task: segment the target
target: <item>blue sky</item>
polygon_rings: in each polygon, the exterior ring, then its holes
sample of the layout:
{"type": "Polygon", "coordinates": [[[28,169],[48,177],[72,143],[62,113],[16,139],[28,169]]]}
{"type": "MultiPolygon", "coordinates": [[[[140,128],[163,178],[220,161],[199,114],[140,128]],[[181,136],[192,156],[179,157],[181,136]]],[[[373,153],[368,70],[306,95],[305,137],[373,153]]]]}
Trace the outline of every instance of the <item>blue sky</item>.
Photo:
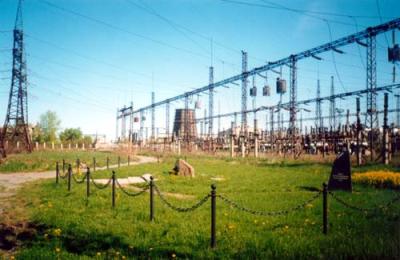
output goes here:
{"type": "MultiPolygon", "coordinates": [[[[62,121],[62,127],[80,127],[87,134],[106,134],[110,140],[115,137],[115,119],[116,109],[133,100],[135,109],[150,104],[152,90],[156,91],[156,101],[177,95],[194,88],[202,87],[208,83],[208,67],[213,63],[216,81],[241,72],[241,49],[249,53],[249,68],[282,58],[365,28],[380,23],[376,0],[350,1],[341,0],[333,1],[281,1],[253,0],[249,1],[187,0],[24,0],[23,14],[29,85],[29,117],[31,122],[37,121],[40,114],[48,110],[56,111],[62,121]],[[281,8],[266,8],[259,5],[277,7],[277,5],[309,11],[308,13],[288,11],[281,8]],[[328,12],[342,15],[315,14],[310,12],[328,12]],[[213,58],[211,59],[211,38],[213,43],[213,58]],[[322,18],[328,20],[331,34],[327,24],[322,18]],[[356,18],[343,16],[350,15],[356,18]]],[[[322,96],[328,95],[330,90],[330,75],[335,76],[336,93],[365,88],[365,48],[351,45],[344,48],[345,55],[326,53],[323,61],[305,60],[299,63],[298,100],[314,97],[316,93],[316,81],[320,78],[322,96]],[[333,58],[336,62],[337,72],[334,66],[333,58]]],[[[10,32],[0,32],[0,107],[0,120],[4,119],[10,84],[12,36],[10,32]]],[[[240,88],[233,85],[228,89],[217,90],[214,112],[240,111],[240,88]]],[[[391,83],[391,65],[387,61],[387,39],[391,44],[391,34],[378,36],[378,86],[391,83]]],[[[13,30],[17,1],[0,0],[0,31],[13,30]]],[[[400,2],[396,0],[379,0],[382,22],[387,21],[400,16],[400,2]]],[[[277,104],[278,97],[274,92],[271,97],[258,96],[255,101],[256,106],[277,104]]],[[[165,127],[164,108],[160,107],[156,112],[156,126],[165,127]]],[[[336,107],[354,110],[354,100],[340,100],[336,107]]],[[[196,111],[197,116],[203,116],[208,97],[203,95],[192,99],[202,101],[203,107],[196,111]]],[[[173,118],[173,109],[183,107],[183,102],[177,102],[171,105],[171,122],[173,118]]],[[[229,127],[232,117],[221,120],[221,129],[229,127]]],[[[266,113],[259,113],[260,126],[265,125],[266,113]]],[[[255,78],[256,85],[261,89],[265,82],[263,78],[255,78]]],[[[311,113],[305,113],[302,117],[314,117],[314,105],[310,105],[311,113]]],[[[269,84],[273,86],[276,75],[269,73],[269,84]]],[[[323,103],[323,114],[328,114],[328,103],[323,103]]],[[[377,105],[382,106],[383,95],[379,95],[377,105]]],[[[283,75],[288,80],[288,69],[283,67],[283,75]]],[[[252,108],[252,101],[249,97],[248,107],[252,108]]],[[[282,99],[288,101],[288,93],[282,99]]],[[[219,125],[215,122],[215,131],[219,125]]],[[[150,126],[150,119],[145,124],[150,126]]]]}

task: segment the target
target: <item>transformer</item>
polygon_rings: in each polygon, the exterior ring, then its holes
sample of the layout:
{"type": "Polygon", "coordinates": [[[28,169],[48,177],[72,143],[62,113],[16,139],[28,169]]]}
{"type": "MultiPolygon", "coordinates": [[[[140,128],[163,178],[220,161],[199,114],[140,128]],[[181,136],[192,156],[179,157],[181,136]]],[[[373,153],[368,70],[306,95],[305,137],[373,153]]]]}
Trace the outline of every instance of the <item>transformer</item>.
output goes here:
{"type": "Polygon", "coordinates": [[[269,85],[265,85],[263,88],[263,96],[270,96],[271,95],[270,86],[269,85]]]}
{"type": "Polygon", "coordinates": [[[277,77],[276,86],[276,92],[279,94],[285,94],[287,90],[286,80],[278,78],[277,77]]]}
{"type": "Polygon", "coordinates": [[[134,121],[135,123],[139,122],[139,118],[138,117],[134,117],[134,121]]]}

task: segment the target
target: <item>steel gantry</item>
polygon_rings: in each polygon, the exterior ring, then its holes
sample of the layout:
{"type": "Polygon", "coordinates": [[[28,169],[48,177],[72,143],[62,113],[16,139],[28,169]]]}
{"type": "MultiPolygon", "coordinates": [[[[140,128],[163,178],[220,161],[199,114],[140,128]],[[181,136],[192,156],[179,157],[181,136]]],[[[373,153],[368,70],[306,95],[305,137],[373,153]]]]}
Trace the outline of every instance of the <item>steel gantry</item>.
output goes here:
{"type": "MultiPolygon", "coordinates": [[[[231,84],[238,85],[236,81],[242,81],[241,113],[242,117],[242,126],[247,124],[246,116],[247,106],[247,78],[254,75],[259,75],[264,72],[286,65],[291,68],[290,97],[289,107],[291,112],[290,119],[290,128],[295,128],[296,111],[297,87],[297,79],[296,66],[299,61],[306,58],[316,58],[321,59],[317,55],[331,50],[338,51],[338,48],[351,44],[356,43],[367,47],[368,60],[367,65],[367,88],[371,90],[367,103],[367,112],[369,115],[369,121],[376,125],[377,119],[376,113],[373,113],[374,109],[376,110],[376,94],[373,89],[376,88],[376,35],[395,29],[400,28],[400,18],[387,22],[338,39],[330,42],[287,57],[249,70],[247,70],[247,55],[242,51],[242,73],[216,82],[211,82],[207,85],[164,100],[141,108],[132,112],[135,113],[147,110],[168,103],[182,99],[186,96],[192,96],[198,94],[231,84]],[[367,43],[364,42],[366,39],[367,43]]],[[[215,117],[210,112],[208,120],[215,117]]]]}

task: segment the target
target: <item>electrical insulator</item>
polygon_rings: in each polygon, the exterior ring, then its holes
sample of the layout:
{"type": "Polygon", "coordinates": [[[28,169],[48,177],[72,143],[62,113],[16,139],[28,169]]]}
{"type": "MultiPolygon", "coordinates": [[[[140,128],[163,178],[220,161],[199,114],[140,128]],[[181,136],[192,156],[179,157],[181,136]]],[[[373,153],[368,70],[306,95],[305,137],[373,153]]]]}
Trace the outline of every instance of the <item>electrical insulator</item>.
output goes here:
{"type": "Polygon", "coordinates": [[[399,62],[400,60],[400,48],[398,44],[395,44],[392,48],[388,48],[388,58],[389,62],[399,62]]]}
{"type": "Polygon", "coordinates": [[[195,109],[201,109],[201,103],[199,100],[195,102],[195,109]]]}
{"type": "Polygon", "coordinates": [[[254,87],[250,88],[250,96],[255,97],[257,96],[257,89],[254,85],[254,87]]]}
{"type": "Polygon", "coordinates": [[[271,95],[270,91],[271,93],[270,89],[270,86],[269,85],[265,85],[263,88],[263,96],[269,96],[271,95]]]}
{"type": "Polygon", "coordinates": [[[276,86],[276,90],[278,94],[285,94],[287,90],[286,84],[286,80],[278,78],[277,77],[276,86]]]}

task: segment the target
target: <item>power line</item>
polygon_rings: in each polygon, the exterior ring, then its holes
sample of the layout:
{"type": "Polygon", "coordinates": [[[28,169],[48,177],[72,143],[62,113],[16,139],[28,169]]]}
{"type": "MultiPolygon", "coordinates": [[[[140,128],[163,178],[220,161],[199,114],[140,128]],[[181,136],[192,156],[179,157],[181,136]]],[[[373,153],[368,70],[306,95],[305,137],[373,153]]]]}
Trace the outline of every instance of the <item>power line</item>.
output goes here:
{"type": "Polygon", "coordinates": [[[39,2],[41,2],[47,5],[48,6],[61,11],[81,18],[103,26],[107,27],[116,31],[122,32],[132,36],[140,38],[157,44],[163,46],[183,52],[196,56],[209,59],[208,58],[208,56],[186,49],[177,46],[146,36],[130,31],[112,24],[96,18],[65,8],[50,2],[46,0],[39,0],[39,2]]]}

